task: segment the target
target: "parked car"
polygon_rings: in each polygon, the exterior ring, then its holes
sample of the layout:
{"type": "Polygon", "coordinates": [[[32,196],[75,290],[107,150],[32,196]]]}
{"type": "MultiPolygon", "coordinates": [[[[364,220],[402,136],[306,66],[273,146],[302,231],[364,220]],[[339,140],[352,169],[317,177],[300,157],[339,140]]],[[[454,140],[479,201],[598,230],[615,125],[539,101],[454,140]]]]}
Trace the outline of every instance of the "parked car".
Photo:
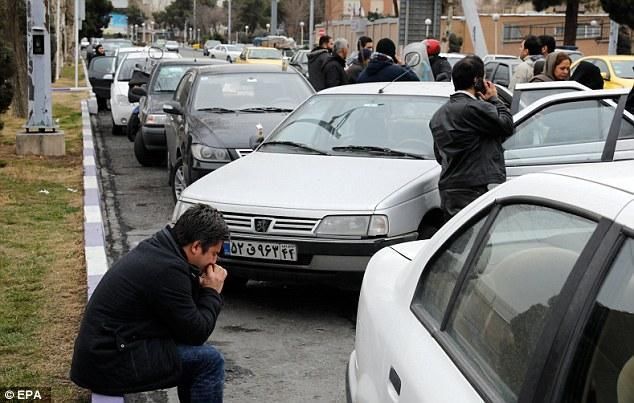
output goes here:
{"type": "Polygon", "coordinates": [[[88,78],[92,88],[92,91],[95,95],[100,109],[105,109],[110,98],[110,90],[115,70],[115,56],[101,56],[99,57],[93,57],[90,62],[88,69],[88,78]]]}
{"type": "Polygon", "coordinates": [[[131,103],[128,98],[129,82],[135,69],[139,69],[143,71],[150,72],[152,67],[158,60],[170,58],[180,58],[178,54],[166,52],[161,55],[161,59],[157,59],[152,57],[146,53],[127,53],[114,75],[114,79],[111,85],[111,102],[110,102],[112,118],[112,133],[116,135],[124,133],[127,127],[128,121],[133,110],[137,103],[131,103]]]}
{"type": "MultiPolygon", "coordinates": [[[[149,47],[144,47],[135,46],[131,47],[120,47],[115,50],[115,72],[123,60],[128,54],[133,53],[143,53],[149,56],[149,47]]],[[[155,48],[155,52],[159,52],[158,48],[155,48]]],[[[162,50],[159,51],[162,52],[162,50]]]]}
{"type": "Polygon", "coordinates": [[[210,57],[216,59],[225,60],[231,63],[235,62],[240,55],[243,48],[235,45],[219,44],[213,48],[208,51],[210,57]]]}
{"type": "Polygon", "coordinates": [[[132,47],[134,46],[131,40],[120,38],[110,38],[104,39],[101,43],[104,48],[106,56],[111,56],[115,54],[116,50],[121,47],[132,47]]]}
{"type": "MultiPolygon", "coordinates": [[[[313,96],[284,120],[253,153],[206,176],[183,191],[174,211],[174,220],[193,203],[204,202],[218,208],[228,221],[232,234],[231,242],[226,244],[221,260],[234,276],[257,279],[309,275],[322,278],[343,273],[363,273],[370,257],[378,250],[389,245],[431,236],[443,223],[437,186],[441,168],[435,160],[429,121],[437,109],[446,102],[453,89],[452,83],[425,82],[395,83],[358,84],[327,89],[313,96]]],[[[617,108],[628,92],[622,91],[582,91],[551,95],[533,103],[515,115],[516,134],[504,143],[508,176],[512,177],[568,164],[634,159],[634,117],[617,108]]]]}
{"type": "Polygon", "coordinates": [[[522,61],[518,58],[509,58],[507,59],[496,59],[485,62],[485,72],[486,78],[496,84],[506,87],[508,86],[516,68],[522,61]]]}
{"type": "Polygon", "coordinates": [[[347,402],[365,402],[632,402],[634,393],[634,161],[607,164],[587,164],[581,167],[523,176],[499,186],[473,202],[452,219],[432,239],[395,245],[383,249],[373,256],[366,269],[359,300],[354,349],[350,356],[346,378],[347,402]]]}
{"type": "Polygon", "coordinates": [[[90,46],[90,43],[88,39],[89,38],[83,37],[80,42],[80,47],[82,50],[85,49],[90,46]]]}
{"type": "Polygon", "coordinates": [[[440,53],[439,55],[446,58],[451,65],[452,67],[460,60],[466,56],[465,54],[457,53],[440,53]]]}
{"type": "Polygon", "coordinates": [[[560,52],[566,52],[573,62],[575,62],[583,57],[584,55],[581,51],[577,50],[575,46],[574,49],[564,48],[556,48],[555,51],[560,52]]]}
{"type": "Polygon", "coordinates": [[[167,41],[166,40],[161,38],[162,39],[156,39],[152,44],[152,46],[160,49],[164,49],[167,41]]]}
{"type": "Polygon", "coordinates": [[[486,63],[490,61],[508,61],[519,60],[519,57],[514,55],[494,54],[487,54],[489,55],[485,55],[482,59],[484,63],[486,63]]]}
{"type": "Polygon", "coordinates": [[[301,73],[308,78],[308,55],[311,51],[302,49],[303,50],[298,50],[295,54],[290,60],[289,64],[297,69],[301,73]]]}
{"type": "Polygon", "coordinates": [[[173,101],[165,103],[164,110],[168,114],[166,122],[166,137],[168,152],[168,164],[169,180],[176,200],[182,190],[206,174],[252,151],[249,141],[251,136],[268,131],[275,126],[290,112],[314,93],[314,89],[302,75],[292,69],[284,70],[277,66],[265,65],[243,65],[234,64],[204,67],[187,71],[177,87],[173,101]]]}
{"type": "Polygon", "coordinates": [[[515,113],[540,99],[550,95],[560,94],[564,92],[579,91],[586,91],[591,89],[575,81],[564,80],[564,81],[541,82],[529,83],[518,83],[512,93],[512,99],[510,104],[511,112],[515,113]]]}
{"type": "Polygon", "coordinates": [[[139,103],[140,110],[139,115],[141,126],[139,133],[134,136],[134,151],[136,159],[141,165],[148,166],[158,164],[164,160],[166,152],[165,125],[166,116],[163,110],[163,104],[171,100],[178,84],[185,72],[191,67],[227,63],[223,61],[203,58],[191,59],[165,59],[160,61],[153,70],[144,96],[139,103]]]}
{"type": "Polygon", "coordinates": [[[208,40],[204,43],[203,48],[203,55],[205,56],[209,56],[209,50],[218,45],[222,43],[218,40],[208,40]]]}
{"type": "Polygon", "coordinates": [[[178,54],[180,46],[178,42],[176,41],[170,40],[166,42],[164,47],[165,49],[166,50],[172,52],[177,52],[178,54]]]}
{"type": "Polygon", "coordinates": [[[267,64],[282,65],[283,53],[279,50],[274,48],[258,47],[244,47],[236,63],[247,64],[267,64]]]}
{"type": "Polygon", "coordinates": [[[587,61],[597,66],[601,70],[601,74],[605,82],[604,89],[627,88],[631,89],[634,85],[634,56],[630,55],[606,55],[604,56],[589,56],[578,59],[572,66],[571,71],[575,71],[574,70],[580,61],[587,61]]]}

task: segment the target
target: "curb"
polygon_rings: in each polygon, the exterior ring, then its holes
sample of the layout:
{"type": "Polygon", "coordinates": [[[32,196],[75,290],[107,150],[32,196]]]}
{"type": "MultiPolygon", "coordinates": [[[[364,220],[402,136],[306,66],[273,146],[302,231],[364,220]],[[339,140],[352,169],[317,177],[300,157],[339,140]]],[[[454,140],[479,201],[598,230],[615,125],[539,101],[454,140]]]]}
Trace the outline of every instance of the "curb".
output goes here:
{"type": "Polygon", "coordinates": [[[106,252],[103,219],[101,211],[101,194],[99,184],[95,153],[88,101],[81,101],[82,123],[83,153],[83,167],[84,173],[83,177],[84,191],[84,246],[85,252],[88,299],[92,294],[95,288],[108,268],[108,264],[106,252]]]}

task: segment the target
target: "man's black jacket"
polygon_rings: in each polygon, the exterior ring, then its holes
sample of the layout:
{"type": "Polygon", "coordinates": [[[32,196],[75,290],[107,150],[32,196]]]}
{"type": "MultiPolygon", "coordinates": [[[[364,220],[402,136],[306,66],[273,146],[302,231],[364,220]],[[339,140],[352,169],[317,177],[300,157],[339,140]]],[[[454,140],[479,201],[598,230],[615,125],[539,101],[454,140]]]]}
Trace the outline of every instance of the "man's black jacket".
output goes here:
{"type": "Polygon", "coordinates": [[[114,264],[105,274],[88,302],[75,344],[70,376],[76,384],[100,394],[118,395],[175,386],[181,374],[181,363],[176,350],[176,344],[201,345],[207,340],[213,330],[222,305],[222,298],[216,291],[199,285],[199,270],[188,263],[184,254],[173,238],[169,228],[165,228],[144,241],[114,264]]]}
{"type": "Polygon", "coordinates": [[[439,190],[468,188],[496,183],[503,183],[506,179],[504,155],[502,143],[513,134],[514,128],[512,115],[507,107],[495,97],[487,101],[475,99],[464,93],[459,92],[451,95],[450,100],[437,111],[432,118],[429,125],[434,139],[434,145],[436,157],[442,168],[439,184],[439,190]]]}
{"type": "Polygon", "coordinates": [[[375,52],[372,56],[367,66],[360,74],[357,79],[357,83],[376,82],[407,81],[420,81],[415,72],[408,68],[394,63],[391,59],[384,55],[375,52]]]}
{"type": "Polygon", "coordinates": [[[348,77],[345,71],[345,60],[341,58],[338,54],[333,54],[327,59],[322,68],[324,76],[325,84],[325,88],[328,88],[348,84],[348,77]]]}
{"type": "Polygon", "coordinates": [[[316,91],[319,91],[325,88],[325,78],[323,73],[322,68],[325,62],[330,56],[330,51],[324,48],[320,48],[316,47],[307,55],[308,63],[308,68],[309,80],[311,84],[316,91]]]}

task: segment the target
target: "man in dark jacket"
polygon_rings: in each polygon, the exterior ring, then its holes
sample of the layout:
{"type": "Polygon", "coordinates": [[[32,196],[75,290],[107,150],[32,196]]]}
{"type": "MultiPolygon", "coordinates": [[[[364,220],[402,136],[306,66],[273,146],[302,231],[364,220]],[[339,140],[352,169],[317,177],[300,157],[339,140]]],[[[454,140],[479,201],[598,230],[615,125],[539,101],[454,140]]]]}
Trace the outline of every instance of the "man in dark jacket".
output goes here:
{"type": "Polygon", "coordinates": [[[178,394],[181,402],[221,402],[224,382],[224,358],[214,347],[205,343],[212,332],[223,304],[221,293],[227,272],[215,262],[229,231],[220,213],[210,206],[200,204],[192,207],[183,214],[172,228],[167,227],[145,240],[115,263],[105,274],[88,302],[75,344],[70,376],[75,383],[96,393],[114,396],[156,389],[178,386],[178,394]]]}
{"type": "Polygon", "coordinates": [[[395,55],[396,47],[393,41],[388,38],[382,38],[377,44],[375,53],[373,53],[367,67],[361,73],[358,77],[357,83],[374,82],[407,81],[420,81],[417,75],[413,71],[406,67],[399,65],[395,55]]]}
{"type": "Polygon", "coordinates": [[[478,56],[467,56],[453,66],[452,77],[456,93],[452,94],[449,101],[435,113],[429,124],[434,140],[434,149],[437,160],[442,168],[439,183],[441,206],[447,220],[456,214],[472,201],[486,192],[491,185],[503,183],[506,179],[503,142],[513,134],[513,119],[509,110],[497,97],[496,87],[490,82],[484,80],[484,64],[478,56]]]}
{"type": "Polygon", "coordinates": [[[452,69],[451,65],[445,57],[440,56],[441,47],[439,41],[435,39],[428,39],[424,40],[429,61],[435,81],[442,82],[447,82],[451,81],[451,73],[452,69]]]}
{"type": "Polygon", "coordinates": [[[322,69],[324,63],[329,57],[334,44],[332,39],[329,35],[325,35],[319,38],[319,46],[314,48],[307,56],[308,62],[308,70],[309,80],[311,84],[316,91],[319,91],[325,88],[325,78],[322,69]]]}
{"type": "Polygon", "coordinates": [[[333,53],[324,64],[322,68],[325,82],[325,88],[329,88],[342,85],[348,84],[348,77],[345,71],[345,62],[349,49],[347,40],[343,38],[339,38],[334,41],[333,49],[333,53]]]}

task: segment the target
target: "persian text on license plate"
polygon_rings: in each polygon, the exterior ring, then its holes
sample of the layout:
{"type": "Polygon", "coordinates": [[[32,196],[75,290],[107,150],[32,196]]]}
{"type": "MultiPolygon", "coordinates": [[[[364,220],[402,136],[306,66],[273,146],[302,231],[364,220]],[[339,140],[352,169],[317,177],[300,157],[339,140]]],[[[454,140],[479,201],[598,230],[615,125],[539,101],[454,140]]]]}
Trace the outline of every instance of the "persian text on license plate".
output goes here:
{"type": "Polygon", "coordinates": [[[263,259],[289,261],[297,261],[297,249],[296,245],[290,244],[283,244],[253,241],[231,240],[233,241],[223,243],[223,251],[225,256],[236,256],[263,259]]]}

